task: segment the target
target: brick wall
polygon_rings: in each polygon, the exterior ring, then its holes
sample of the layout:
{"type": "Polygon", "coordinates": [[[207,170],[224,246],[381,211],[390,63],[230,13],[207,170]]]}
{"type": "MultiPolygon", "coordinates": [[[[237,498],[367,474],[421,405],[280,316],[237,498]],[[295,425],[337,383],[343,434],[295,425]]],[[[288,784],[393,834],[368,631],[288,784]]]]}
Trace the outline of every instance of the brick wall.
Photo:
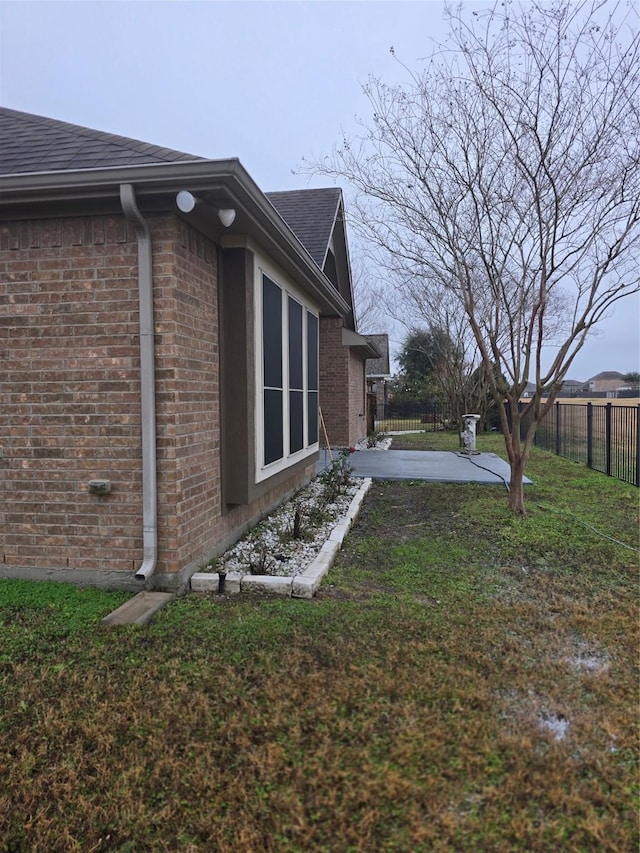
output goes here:
{"type": "MultiPolygon", "coordinates": [[[[342,318],[320,318],[319,331],[319,365],[320,383],[319,402],[329,441],[332,447],[349,447],[348,420],[348,362],[345,357],[346,353],[342,345],[342,318]]],[[[324,435],[321,431],[321,444],[325,443],[324,435]]]]}
{"type": "Polygon", "coordinates": [[[353,350],[345,348],[348,353],[349,393],[349,439],[348,446],[353,446],[361,439],[365,437],[367,432],[366,417],[366,395],[365,360],[353,350]]]}
{"type": "Polygon", "coordinates": [[[81,219],[0,224],[0,442],[4,451],[0,466],[3,488],[0,494],[0,565],[40,568],[98,569],[132,572],[141,549],[139,428],[140,424],[136,241],[122,216],[98,216],[81,219]],[[113,494],[104,498],[87,493],[87,483],[92,478],[111,479],[113,494]]]}
{"type": "MultiPolygon", "coordinates": [[[[218,554],[290,492],[310,479],[316,466],[293,476],[252,502],[224,512],[221,502],[221,452],[219,349],[219,332],[216,246],[179,219],[164,222],[154,235],[156,297],[155,304],[157,339],[156,352],[159,482],[159,574],[195,571],[212,556],[218,554]]],[[[164,585],[172,585],[165,576],[164,585]]]]}
{"type": "MultiPolygon", "coordinates": [[[[129,585],[142,559],[141,461],[137,256],[136,237],[123,216],[98,216],[60,220],[0,224],[0,445],[4,450],[0,463],[0,574],[64,579],[115,586],[129,585]],[[104,497],[88,494],[87,483],[96,478],[111,480],[112,492],[104,497]]],[[[220,492],[219,362],[216,246],[177,217],[170,215],[150,218],[154,253],[154,319],[155,329],[158,486],[158,585],[178,585],[206,558],[220,551],[287,493],[311,477],[313,467],[297,473],[253,502],[222,515],[220,492]]]]}
{"type": "Polygon", "coordinates": [[[175,216],[152,221],[154,250],[154,319],[156,331],[156,393],[158,460],[158,535],[159,570],[165,573],[178,571],[202,553],[206,543],[215,533],[215,520],[220,514],[220,457],[217,282],[217,250],[215,245],[175,216]]]}
{"type": "MultiPolygon", "coordinates": [[[[342,330],[343,322],[341,318],[320,318],[320,403],[330,443],[334,447],[350,447],[366,435],[365,398],[365,361],[342,343],[342,330]]],[[[325,440],[321,434],[321,444],[325,440]]]]}

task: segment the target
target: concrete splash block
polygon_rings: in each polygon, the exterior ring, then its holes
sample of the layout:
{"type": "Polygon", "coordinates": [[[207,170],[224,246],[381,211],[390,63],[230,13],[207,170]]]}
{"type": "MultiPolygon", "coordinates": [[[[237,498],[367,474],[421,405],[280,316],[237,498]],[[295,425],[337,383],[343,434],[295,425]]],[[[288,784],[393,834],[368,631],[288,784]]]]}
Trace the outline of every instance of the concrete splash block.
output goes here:
{"type": "Polygon", "coordinates": [[[174,597],[173,593],[153,592],[142,591],[102,619],[103,624],[112,626],[131,625],[145,625],[156,612],[174,597]]]}

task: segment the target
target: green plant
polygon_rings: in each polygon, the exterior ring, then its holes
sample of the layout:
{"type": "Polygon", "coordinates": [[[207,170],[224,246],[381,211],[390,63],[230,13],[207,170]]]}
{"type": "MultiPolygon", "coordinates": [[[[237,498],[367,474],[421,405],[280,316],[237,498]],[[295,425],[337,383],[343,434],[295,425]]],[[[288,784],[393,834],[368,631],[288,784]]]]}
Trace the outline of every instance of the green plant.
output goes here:
{"type": "Polygon", "coordinates": [[[385,437],[385,433],[378,431],[367,436],[367,447],[371,449],[376,447],[385,437]]]}
{"type": "Polygon", "coordinates": [[[334,501],[339,495],[343,494],[346,488],[351,482],[352,469],[349,463],[349,450],[342,450],[334,461],[317,476],[324,487],[323,501],[325,505],[334,501]]]}

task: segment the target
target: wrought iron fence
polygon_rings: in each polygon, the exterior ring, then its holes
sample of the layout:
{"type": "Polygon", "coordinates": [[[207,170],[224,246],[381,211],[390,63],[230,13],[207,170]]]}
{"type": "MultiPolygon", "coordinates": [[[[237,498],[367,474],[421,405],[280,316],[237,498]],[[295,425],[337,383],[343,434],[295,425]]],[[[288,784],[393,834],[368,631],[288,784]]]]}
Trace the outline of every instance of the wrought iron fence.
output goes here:
{"type": "Polygon", "coordinates": [[[607,404],[565,404],[557,402],[538,426],[535,438],[535,445],[634,485],[640,486],[640,447],[639,420],[640,406],[626,406],[607,404]]]}
{"type": "Polygon", "coordinates": [[[417,401],[411,401],[402,403],[394,402],[378,405],[373,405],[370,419],[373,423],[374,432],[428,431],[433,432],[444,429],[449,424],[450,416],[446,408],[437,403],[425,403],[417,401]]]}

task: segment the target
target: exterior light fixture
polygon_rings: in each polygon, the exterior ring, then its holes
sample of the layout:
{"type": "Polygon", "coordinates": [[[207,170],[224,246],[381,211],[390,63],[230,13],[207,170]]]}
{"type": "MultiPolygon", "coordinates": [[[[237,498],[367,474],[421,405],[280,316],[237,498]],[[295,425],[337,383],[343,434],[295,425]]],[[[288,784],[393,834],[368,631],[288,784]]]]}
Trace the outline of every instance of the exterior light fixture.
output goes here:
{"type": "Polygon", "coordinates": [[[196,198],[189,191],[184,190],[177,192],[176,199],[176,203],[179,210],[185,213],[189,213],[193,210],[196,204],[196,198]]]}
{"type": "MultiPolygon", "coordinates": [[[[197,201],[196,197],[190,192],[186,190],[182,190],[177,193],[175,198],[176,204],[179,210],[184,213],[189,213],[193,211],[196,205],[197,201]]],[[[217,209],[218,217],[222,225],[226,228],[230,227],[236,219],[236,210],[233,208],[217,209]]]]}
{"type": "Polygon", "coordinates": [[[226,228],[230,227],[233,223],[236,217],[236,210],[232,208],[230,209],[222,209],[218,210],[218,216],[220,221],[222,225],[226,228]]]}

